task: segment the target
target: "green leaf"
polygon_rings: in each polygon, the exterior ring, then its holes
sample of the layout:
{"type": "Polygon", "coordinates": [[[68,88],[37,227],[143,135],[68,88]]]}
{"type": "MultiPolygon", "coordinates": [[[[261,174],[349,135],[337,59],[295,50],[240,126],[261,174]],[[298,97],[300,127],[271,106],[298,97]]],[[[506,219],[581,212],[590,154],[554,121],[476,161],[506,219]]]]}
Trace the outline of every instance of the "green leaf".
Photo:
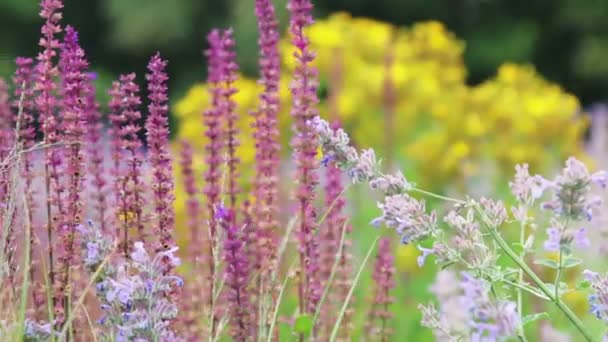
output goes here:
{"type": "Polygon", "coordinates": [[[313,322],[312,318],[308,315],[304,314],[297,317],[294,324],[294,332],[298,334],[302,334],[307,335],[311,333],[313,326],[313,322]]]}
{"type": "Polygon", "coordinates": [[[519,255],[520,254],[525,251],[525,246],[522,244],[518,242],[512,244],[512,248],[515,253],[519,255]]]}
{"type": "Polygon", "coordinates": [[[549,318],[549,316],[547,312],[543,312],[539,313],[526,315],[522,318],[522,326],[525,326],[530,323],[537,321],[537,320],[549,318]]]}
{"type": "Polygon", "coordinates": [[[535,261],[534,259],[534,264],[541,265],[554,269],[558,269],[559,267],[558,263],[556,261],[549,259],[536,259],[535,261]]]}
{"type": "Polygon", "coordinates": [[[591,285],[589,281],[584,280],[576,284],[576,288],[577,290],[581,290],[588,289],[590,286],[591,285]]]}
{"type": "Polygon", "coordinates": [[[565,268],[571,268],[576,266],[582,263],[582,259],[570,256],[568,256],[563,262],[562,267],[565,268]]]}

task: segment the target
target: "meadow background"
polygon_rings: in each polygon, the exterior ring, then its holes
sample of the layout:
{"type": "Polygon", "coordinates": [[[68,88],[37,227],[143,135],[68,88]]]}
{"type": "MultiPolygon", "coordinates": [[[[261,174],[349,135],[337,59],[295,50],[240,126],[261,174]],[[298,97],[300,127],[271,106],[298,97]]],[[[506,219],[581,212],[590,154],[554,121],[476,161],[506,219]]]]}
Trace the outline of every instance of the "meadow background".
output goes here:
{"type": "MultiPolygon", "coordinates": [[[[601,105],[608,90],[608,20],[608,0],[411,0],[333,0],[315,2],[315,24],[308,30],[320,73],[321,116],[340,121],[358,147],[374,147],[388,170],[399,168],[422,188],[458,197],[467,194],[507,197],[515,164],[528,162],[534,172],[554,174],[568,156],[575,155],[594,169],[606,165],[605,117],[608,113],[601,105]]],[[[66,0],[64,20],[79,29],[80,41],[97,76],[98,99],[104,109],[109,99],[106,91],[117,74],[132,70],[143,76],[149,56],[159,50],[168,61],[172,139],[177,154],[178,140],[188,140],[198,152],[203,150],[201,114],[209,102],[206,86],[205,37],[213,27],[233,27],[241,76],[237,83],[242,147],[237,152],[245,166],[242,179],[247,181],[255,153],[249,138],[251,119],[247,111],[255,106],[260,89],[257,83],[257,32],[252,0],[213,1],[209,0],[66,0]]],[[[420,253],[416,246],[394,243],[396,273],[391,324],[394,340],[427,340],[433,334],[421,326],[416,304],[432,299],[429,288],[438,269],[434,266],[419,268],[416,259],[420,253]]],[[[0,5],[0,76],[11,77],[16,56],[36,56],[40,25],[37,0],[1,0],[0,5]]],[[[369,222],[379,214],[373,196],[364,186],[351,186],[346,194],[352,233],[354,259],[358,265],[379,231],[371,228],[369,222]]],[[[370,268],[366,269],[355,291],[353,338],[363,337],[373,285],[370,268]]],[[[294,66],[287,38],[281,44],[283,68],[280,124],[285,152],[290,138],[288,79],[294,66]]],[[[600,323],[588,314],[587,293],[581,290],[565,294],[565,301],[596,331],[601,331],[600,323]]],[[[176,182],[177,240],[187,250],[185,191],[180,181],[176,182]]],[[[283,31],[287,24],[286,0],[275,1],[283,31]]],[[[286,298],[281,312],[293,312],[298,303],[294,293],[286,298]]],[[[601,247],[589,252],[587,260],[608,251],[601,247]]],[[[574,268],[566,276],[573,284],[581,269],[574,268]]],[[[290,188],[290,169],[280,183],[286,189],[290,188]]],[[[566,327],[565,319],[556,313],[555,327],[566,327]]],[[[281,324],[284,336],[290,336],[290,324],[281,324]]],[[[196,170],[202,173],[204,161],[195,159],[196,170]]],[[[289,208],[281,208],[281,214],[287,218],[289,208]]],[[[550,280],[555,276],[547,271],[542,275],[550,280]]],[[[179,180],[181,171],[176,163],[176,174],[179,180]]],[[[243,181],[243,190],[248,191],[248,183],[243,181]]],[[[441,205],[430,200],[429,207],[441,205]]]]}

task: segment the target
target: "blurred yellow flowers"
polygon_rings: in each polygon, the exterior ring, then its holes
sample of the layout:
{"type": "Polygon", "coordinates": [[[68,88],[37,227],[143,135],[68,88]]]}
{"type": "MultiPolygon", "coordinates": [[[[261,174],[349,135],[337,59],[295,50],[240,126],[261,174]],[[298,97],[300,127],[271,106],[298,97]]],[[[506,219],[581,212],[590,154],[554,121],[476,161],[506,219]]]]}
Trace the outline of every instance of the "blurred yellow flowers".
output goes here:
{"type": "MultiPolygon", "coordinates": [[[[490,163],[494,171],[511,175],[515,163],[528,162],[534,168],[550,166],[566,156],[581,154],[580,143],[587,122],[578,114],[579,104],[576,98],[559,87],[545,80],[530,66],[507,63],[500,67],[496,76],[476,86],[466,85],[466,70],[463,59],[465,45],[439,22],[431,21],[416,24],[409,28],[398,28],[386,23],[363,18],[353,18],[345,13],[337,13],[312,25],[308,33],[317,56],[316,64],[321,78],[321,114],[331,119],[339,119],[359,146],[376,148],[389,161],[403,163],[408,175],[427,188],[441,189],[448,185],[464,185],[490,163]]],[[[186,139],[201,147],[205,142],[201,122],[201,113],[209,105],[205,85],[195,85],[177,105],[176,113],[180,122],[179,138],[186,139]]],[[[246,164],[252,162],[254,154],[250,136],[250,110],[255,108],[259,88],[254,80],[243,78],[237,83],[239,109],[242,116],[240,157],[246,164]]],[[[281,44],[284,74],[281,91],[282,102],[281,125],[283,144],[287,142],[290,136],[288,115],[290,96],[288,89],[290,71],[293,67],[292,48],[286,38],[281,44]]]]}

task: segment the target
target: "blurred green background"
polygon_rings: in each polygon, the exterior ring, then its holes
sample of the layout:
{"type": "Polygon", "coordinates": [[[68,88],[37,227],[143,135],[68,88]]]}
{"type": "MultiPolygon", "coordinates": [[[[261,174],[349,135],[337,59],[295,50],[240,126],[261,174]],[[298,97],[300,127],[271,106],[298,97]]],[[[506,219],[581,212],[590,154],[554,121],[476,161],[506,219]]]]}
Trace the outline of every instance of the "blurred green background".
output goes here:
{"type": "MultiPolygon", "coordinates": [[[[447,28],[467,43],[465,56],[468,72],[468,82],[474,84],[488,78],[503,61],[532,62],[543,76],[562,85],[566,90],[577,95],[583,104],[604,100],[608,84],[608,63],[602,63],[608,53],[608,0],[346,0],[314,0],[318,19],[336,11],[346,11],[356,16],[365,16],[402,26],[423,20],[434,19],[443,22],[447,28]]],[[[120,72],[135,71],[142,75],[149,55],[158,50],[170,61],[173,98],[180,98],[193,82],[204,79],[205,69],[201,51],[205,48],[205,35],[213,26],[232,27],[236,30],[241,67],[246,74],[253,76],[256,71],[256,31],[252,0],[66,0],[65,13],[66,21],[76,26],[81,33],[83,44],[95,69],[106,83],[120,72]]],[[[37,16],[38,0],[0,0],[0,76],[8,76],[12,69],[12,60],[19,55],[35,55],[41,21],[37,16]]],[[[285,25],[285,0],[275,0],[285,25]]]]}

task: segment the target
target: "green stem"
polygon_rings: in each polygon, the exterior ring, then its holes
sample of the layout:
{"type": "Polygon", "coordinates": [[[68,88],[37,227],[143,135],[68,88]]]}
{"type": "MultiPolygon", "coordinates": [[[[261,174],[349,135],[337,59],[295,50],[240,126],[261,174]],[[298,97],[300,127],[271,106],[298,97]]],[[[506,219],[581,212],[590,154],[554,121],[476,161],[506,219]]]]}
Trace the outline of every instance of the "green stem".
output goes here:
{"type": "Polygon", "coordinates": [[[507,243],[494,228],[489,227],[489,231],[493,238],[504,251],[510,259],[512,259],[523,271],[555,305],[564,313],[569,320],[584,337],[588,341],[593,341],[593,338],[580,320],[570,308],[562,302],[556,299],[555,294],[551,292],[549,288],[545,284],[525,262],[519,258],[517,254],[511,249],[507,243]]]}
{"type": "Polygon", "coordinates": [[[562,275],[563,263],[563,250],[560,245],[558,264],[558,266],[557,273],[554,286],[555,293],[555,297],[557,301],[560,301],[559,291],[559,287],[562,275]]]}
{"type": "MultiPolygon", "coordinates": [[[[525,243],[525,226],[526,224],[524,220],[520,224],[520,234],[519,238],[521,247],[522,247],[522,251],[519,256],[519,260],[524,260],[526,252],[525,243]]],[[[523,292],[521,288],[517,288],[517,305],[520,322],[523,321],[523,292]]],[[[522,324],[519,331],[520,338],[523,342],[527,342],[527,339],[525,335],[525,330],[522,324]]],[[[518,271],[518,283],[521,284],[523,283],[523,270],[520,268],[518,271]]]]}
{"type": "Polygon", "coordinates": [[[410,191],[417,192],[426,196],[431,197],[445,201],[461,204],[466,204],[467,202],[457,199],[444,196],[440,195],[417,188],[414,188],[410,191]]]}

